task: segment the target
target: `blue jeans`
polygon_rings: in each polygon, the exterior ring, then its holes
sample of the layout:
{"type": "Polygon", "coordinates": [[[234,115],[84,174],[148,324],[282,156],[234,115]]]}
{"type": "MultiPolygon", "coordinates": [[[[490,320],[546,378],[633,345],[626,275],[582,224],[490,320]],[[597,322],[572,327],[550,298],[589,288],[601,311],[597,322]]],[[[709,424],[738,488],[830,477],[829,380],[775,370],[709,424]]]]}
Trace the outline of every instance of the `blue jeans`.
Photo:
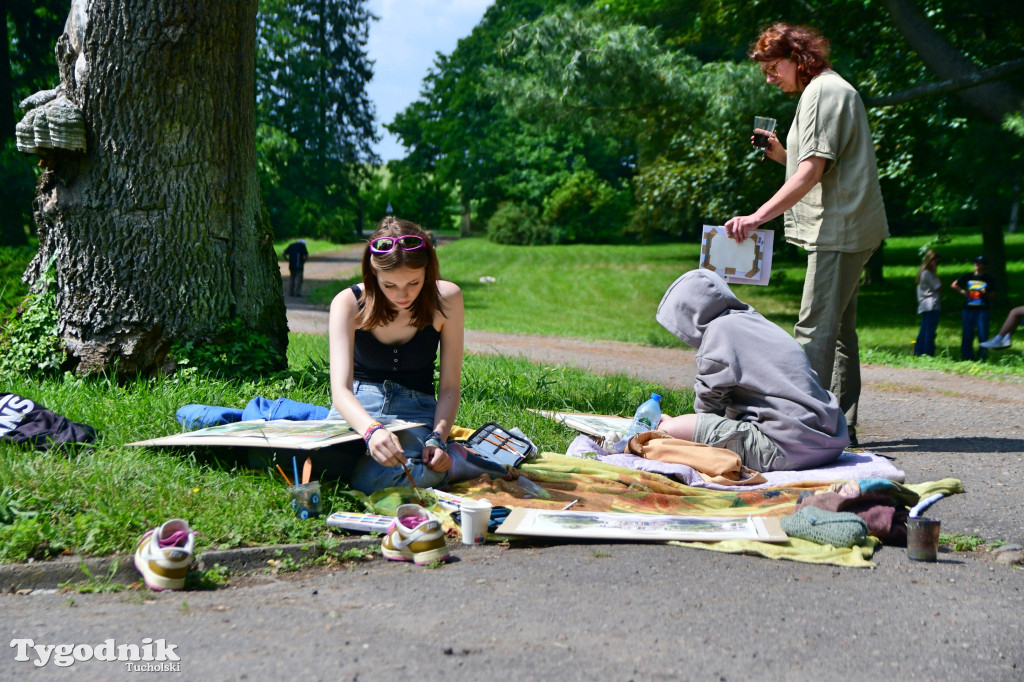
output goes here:
{"type": "MultiPolygon", "coordinates": [[[[390,380],[380,384],[356,380],[353,385],[354,395],[370,416],[384,423],[393,419],[424,423],[428,426],[410,428],[395,433],[403,449],[417,487],[440,487],[448,483],[450,471],[436,472],[425,465],[422,460],[423,445],[432,430],[436,401],[435,397],[407,388],[390,380]]],[[[408,480],[401,466],[387,467],[380,464],[370,456],[368,452],[364,452],[355,466],[350,482],[351,487],[366,494],[370,494],[383,488],[408,486],[408,480]]],[[[328,418],[341,419],[341,415],[332,407],[328,418]]]]}
{"type": "Polygon", "coordinates": [[[935,341],[940,311],[936,310],[926,311],[920,314],[921,318],[920,330],[914,348],[914,356],[923,355],[935,356],[935,341]]]}
{"type": "MultiPolygon", "coordinates": [[[[973,308],[963,307],[962,312],[962,333],[961,356],[963,360],[975,360],[973,348],[974,337],[976,331],[979,342],[988,341],[988,335],[990,316],[989,310],[985,308],[973,308]]],[[[979,348],[978,359],[986,359],[988,354],[987,349],[979,348]]]]}

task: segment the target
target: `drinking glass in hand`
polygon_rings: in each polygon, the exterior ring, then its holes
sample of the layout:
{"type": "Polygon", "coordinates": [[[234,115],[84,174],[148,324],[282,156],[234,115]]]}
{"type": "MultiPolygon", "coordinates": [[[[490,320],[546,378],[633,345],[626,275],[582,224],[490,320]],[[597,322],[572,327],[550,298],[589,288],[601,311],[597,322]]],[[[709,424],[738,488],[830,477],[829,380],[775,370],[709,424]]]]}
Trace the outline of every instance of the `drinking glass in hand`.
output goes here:
{"type": "Polygon", "coordinates": [[[772,118],[759,116],[755,116],[754,123],[754,146],[759,149],[766,150],[769,148],[769,138],[775,132],[776,126],[776,120],[772,118]]]}

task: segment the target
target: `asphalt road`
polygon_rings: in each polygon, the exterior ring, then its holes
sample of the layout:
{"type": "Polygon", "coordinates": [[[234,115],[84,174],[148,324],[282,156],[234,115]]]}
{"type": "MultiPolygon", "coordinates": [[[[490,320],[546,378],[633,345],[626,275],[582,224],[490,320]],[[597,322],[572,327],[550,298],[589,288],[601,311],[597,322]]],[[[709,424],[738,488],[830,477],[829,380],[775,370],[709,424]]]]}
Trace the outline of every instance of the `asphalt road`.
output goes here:
{"type": "MultiPolygon", "coordinates": [[[[289,573],[262,572],[233,578],[230,587],[208,592],[133,592],[86,594],[50,590],[0,595],[0,609],[12,646],[0,649],[0,680],[23,678],[130,679],[138,675],[125,662],[90,660],[59,668],[53,658],[41,666],[26,640],[41,645],[149,644],[158,639],[180,660],[166,662],[196,679],[301,680],[740,680],[1024,680],[1024,569],[998,562],[995,552],[941,549],[937,563],[911,562],[902,548],[882,547],[871,570],[812,565],[666,545],[566,543],[465,547],[452,541],[453,561],[439,568],[424,568],[380,559],[313,567],[289,573]]],[[[976,536],[994,543],[1024,541],[1024,439],[1018,417],[1023,401],[1020,384],[941,374],[867,367],[859,436],[866,448],[891,456],[912,482],[952,477],[963,480],[967,493],[940,501],[927,515],[941,520],[945,532],[976,536]]],[[[622,371],[687,386],[686,352],[663,349],[634,356],[630,346],[469,333],[467,347],[472,352],[496,352],[570,362],[601,371],[622,371]]]]}

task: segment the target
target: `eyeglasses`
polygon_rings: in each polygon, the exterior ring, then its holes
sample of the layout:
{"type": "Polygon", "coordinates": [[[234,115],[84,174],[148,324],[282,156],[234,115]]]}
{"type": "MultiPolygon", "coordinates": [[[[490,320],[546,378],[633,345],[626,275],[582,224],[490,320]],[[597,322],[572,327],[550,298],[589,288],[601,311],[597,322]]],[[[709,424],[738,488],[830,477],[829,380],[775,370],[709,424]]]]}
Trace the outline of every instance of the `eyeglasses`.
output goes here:
{"type": "Polygon", "coordinates": [[[776,78],[778,75],[777,68],[778,66],[784,58],[779,58],[769,63],[767,67],[762,70],[763,75],[767,78],[776,78]]]}
{"type": "Polygon", "coordinates": [[[424,246],[424,241],[423,237],[416,235],[403,235],[396,237],[381,237],[371,240],[369,244],[371,252],[378,254],[385,254],[392,253],[396,248],[400,247],[406,251],[419,249],[424,246]]]}

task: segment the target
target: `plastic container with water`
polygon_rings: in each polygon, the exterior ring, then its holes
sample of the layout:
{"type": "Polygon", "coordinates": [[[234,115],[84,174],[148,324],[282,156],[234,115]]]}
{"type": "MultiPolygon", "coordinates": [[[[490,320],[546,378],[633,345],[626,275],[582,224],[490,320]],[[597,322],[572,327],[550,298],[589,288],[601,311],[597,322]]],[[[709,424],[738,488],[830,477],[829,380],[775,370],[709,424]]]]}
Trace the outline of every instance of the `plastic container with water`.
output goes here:
{"type": "Polygon", "coordinates": [[[660,422],[661,418],[660,395],[652,393],[650,398],[640,405],[636,411],[633,421],[627,433],[627,438],[631,438],[640,433],[655,430],[660,422]]]}

